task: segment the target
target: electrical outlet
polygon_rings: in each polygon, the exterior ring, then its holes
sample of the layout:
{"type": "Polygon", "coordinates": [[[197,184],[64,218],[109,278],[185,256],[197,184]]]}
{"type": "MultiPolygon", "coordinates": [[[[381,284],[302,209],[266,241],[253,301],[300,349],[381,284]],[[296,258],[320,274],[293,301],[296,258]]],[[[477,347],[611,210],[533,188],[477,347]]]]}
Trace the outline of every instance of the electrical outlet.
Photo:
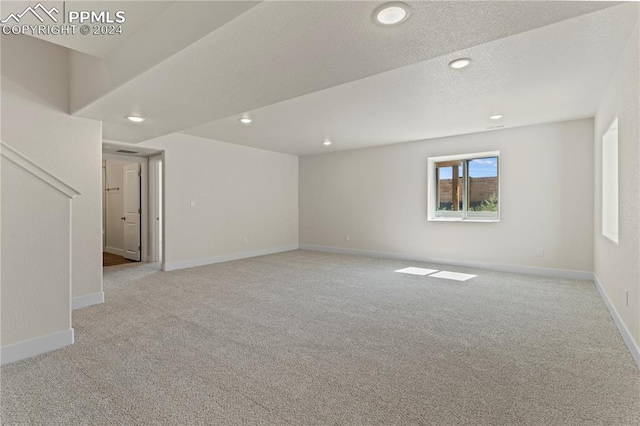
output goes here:
{"type": "Polygon", "coordinates": [[[625,289],[626,306],[627,308],[629,305],[629,294],[627,289],[625,289]]]}
{"type": "Polygon", "coordinates": [[[349,242],[350,240],[350,236],[349,234],[345,234],[345,241],[349,242]]]}
{"type": "Polygon", "coordinates": [[[244,237],[243,240],[245,245],[248,245],[249,244],[249,240],[248,237],[244,237]]]}
{"type": "Polygon", "coordinates": [[[195,200],[191,200],[190,202],[190,206],[191,208],[195,207],[196,203],[195,200]]]}
{"type": "Polygon", "coordinates": [[[544,250],[543,248],[540,248],[536,249],[536,256],[539,257],[543,257],[544,255],[544,250]]]}

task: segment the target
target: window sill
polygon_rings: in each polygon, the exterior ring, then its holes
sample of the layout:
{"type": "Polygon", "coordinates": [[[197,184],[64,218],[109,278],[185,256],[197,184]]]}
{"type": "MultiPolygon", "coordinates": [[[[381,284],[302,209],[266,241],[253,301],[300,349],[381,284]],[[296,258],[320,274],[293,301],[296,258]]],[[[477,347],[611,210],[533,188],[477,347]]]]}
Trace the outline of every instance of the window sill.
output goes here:
{"type": "Polygon", "coordinates": [[[499,223],[501,219],[474,219],[454,218],[439,217],[435,218],[428,218],[428,221],[441,222],[459,222],[480,223],[499,223]]]}

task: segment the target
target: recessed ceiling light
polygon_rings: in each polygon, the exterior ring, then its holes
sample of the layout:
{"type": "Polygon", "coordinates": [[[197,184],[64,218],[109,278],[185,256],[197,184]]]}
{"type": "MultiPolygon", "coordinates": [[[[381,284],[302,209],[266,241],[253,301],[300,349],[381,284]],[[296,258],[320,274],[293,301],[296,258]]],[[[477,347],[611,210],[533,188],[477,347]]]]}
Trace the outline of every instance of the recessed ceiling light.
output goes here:
{"type": "Polygon", "coordinates": [[[407,20],[411,13],[411,9],[407,4],[399,2],[393,2],[384,4],[375,10],[374,16],[377,23],[384,26],[387,26],[399,24],[407,20]]]}
{"type": "Polygon", "coordinates": [[[243,117],[238,120],[243,124],[250,124],[252,121],[252,119],[248,117],[243,117]]]}
{"type": "Polygon", "coordinates": [[[142,122],[146,120],[144,117],[136,116],[127,116],[126,118],[130,121],[137,123],[138,123],[142,122]]]}
{"type": "Polygon", "coordinates": [[[328,146],[332,144],[332,142],[328,139],[326,139],[323,143],[323,145],[328,146]]]}
{"type": "Polygon", "coordinates": [[[449,67],[453,69],[459,69],[467,67],[471,62],[471,59],[465,58],[461,58],[453,61],[449,63],[449,67]]]}
{"type": "Polygon", "coordinates": [[[498,120],[504,117],[502,116],[504,115],[498,114],[494,114],[496,115],[491,115],[489,118],[492,120],[498,120]]]}

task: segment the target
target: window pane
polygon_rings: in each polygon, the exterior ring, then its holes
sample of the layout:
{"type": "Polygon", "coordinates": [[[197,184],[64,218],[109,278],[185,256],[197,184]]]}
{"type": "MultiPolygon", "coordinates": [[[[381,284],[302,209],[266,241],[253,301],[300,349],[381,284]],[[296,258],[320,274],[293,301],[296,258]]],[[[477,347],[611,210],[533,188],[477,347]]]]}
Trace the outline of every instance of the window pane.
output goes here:
{"type": "Polygon", "coordinates": [[[500,220],[499,205],[500,196],[499,189],[499,151],[463,155],[453,155],[438,157],[432,157],[428,159],[429,180],[428,185],[428,220],[453,221],[463,220],[495,222],[500,220]]]}
{"type": "Polygon", "coordinates": [[[463,211],[463,169],[461,161],[436,163],[436,217],[462,217],[463,211]]]}
{"type": "Polygon", "coordinates": [[[489,219],[498,217],[499,190],[498,173],[498,157],[489,157],[469,160],[468,165],[469,174],[467,194],[468,204],[468,218],[484,218],[489,219]]]}

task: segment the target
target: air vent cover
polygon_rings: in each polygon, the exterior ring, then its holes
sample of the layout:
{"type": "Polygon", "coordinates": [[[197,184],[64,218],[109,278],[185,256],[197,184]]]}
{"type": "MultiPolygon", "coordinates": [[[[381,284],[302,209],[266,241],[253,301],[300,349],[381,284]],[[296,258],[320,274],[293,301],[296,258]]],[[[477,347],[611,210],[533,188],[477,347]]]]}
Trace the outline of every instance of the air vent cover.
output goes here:
{"type": "Polygon", "coordinates": [[[118,153],[132,154],[136,154],[140,152],[128,150],[117,150],[118,153]]]}

